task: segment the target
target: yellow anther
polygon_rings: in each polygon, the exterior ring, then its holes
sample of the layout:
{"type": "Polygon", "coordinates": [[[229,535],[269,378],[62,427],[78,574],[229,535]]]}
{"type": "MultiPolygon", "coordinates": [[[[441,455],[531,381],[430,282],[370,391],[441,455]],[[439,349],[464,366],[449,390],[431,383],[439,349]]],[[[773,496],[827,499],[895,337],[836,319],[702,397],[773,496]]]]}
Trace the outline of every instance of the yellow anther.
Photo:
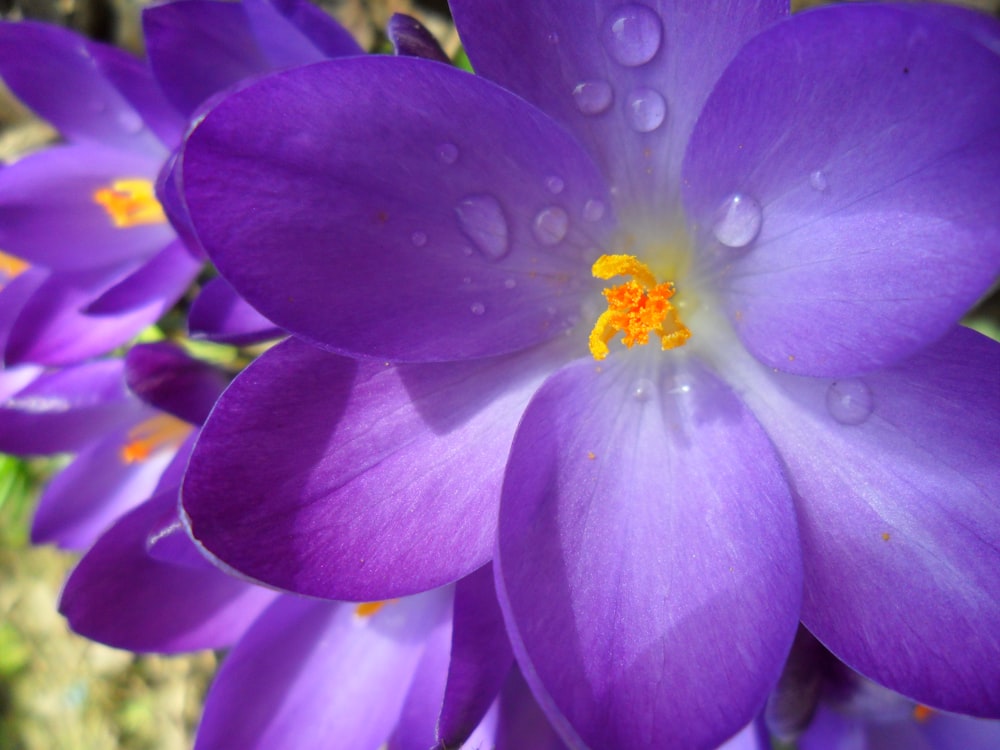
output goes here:
{"type": "Polygon", "coordinates": [[[398,601],[395,599],[388,600],[359,603],[355,608],[355,614],[360,617],[366,618],[370,617],[382,609],[386,604],[398,601]]]}
{"type": "Polygon", "coordinates": [[[0,289],[6,283],[15,278],[25,271],[30,267],[28,263],[17,257],[0,251],[0,289]]]}
{"type": "Polygon", "coordinates": [[[934,714],[934,710],[922,704],[917,704],[914,708],[912,714],[914,719],[919,723],[923,723],[929,720],[934,714]]]}
{"type": "Polygon", "coordinates": [[[166,222],[166,218],[162,207],[156,198],[153,183],[149,180],[138,178],[115,180],[109,187],[97,189],[93,194],[93,200],[104,208],[115,227],[124,228],[140,225],[166,222]]]}
{"type": "Polygon", "coordinates": [[[676,291],[670,282],[658,283],[652,271],[642,262],[630,255],[602,255],[591,268],[594,277],[606,280],[618,276],[629,276],[634,279],[602,291],[608,303],[608,309],[599,316],[589,337],[589,349],[596,360],[602,360],[609,354],[608,343],[619,331],[624,333],[623,344],[629,348],[636,344],[648,344],[650,332],[660,336],[662,349],[667,350],[683,345],[690,337],[690,332],[680,320],[675,309],[669,301],[676,291]]]}
{"type": "Polygon", "coordinates": [[[127,441],[120,450],[121,460],[127,464],[145,461],[155,453],[167,448],[177,448],[188,436],[193,429],[190,424],[168,414],[161,414],[143,421],[128,431],[127,441]]]}

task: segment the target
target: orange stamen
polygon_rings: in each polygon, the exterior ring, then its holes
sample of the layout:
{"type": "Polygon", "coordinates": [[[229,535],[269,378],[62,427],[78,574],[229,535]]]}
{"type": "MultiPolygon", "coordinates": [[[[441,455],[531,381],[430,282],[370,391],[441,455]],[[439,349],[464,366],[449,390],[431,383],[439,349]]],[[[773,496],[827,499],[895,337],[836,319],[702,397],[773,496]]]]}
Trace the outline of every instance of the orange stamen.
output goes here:
{"type": "Polygon", "coordinates": [[[191,425],[177,418],[167,414],[160,414],[144,421],[129,430],[127,442],[121,448],[120,455],[123,462],[129,464],[145,461],[154,454],[167,448],[177,448],[190,433],[192,429],[191,425]]]}
{"type": "Polygon", "coordinates": [[[593,264],[592,271],[595,278],[608,279],[618,276],[630,276],[634,279],[604,290],[603,294],[608,302],[608,309],[600,315],[589,337],[589,349],[596,360],[602,360],[609,354],[608,343],[618,332],[624,332],[623,343],[629,349],[635,344],[644,345],[648,343],[650,332],[660,336],[662,350],[682,346],[692,335],[680,320],[675,309],[669,301],[676,292],[671,282],[659,283],[649,268],[632,255],[603,255],[593,264]]]}
{"type": "Polygon", "coordinates": [[[97,189],[93,194],[93,200],[104,208],[115,227],[124,228],[140,225],[166,222],[166,218],[162,207],[156,198],[153,183],[149,180],[138,178],[115,180],[109,187],[97,189]]]}
{"type": "Polygon", "coordinates": [[[30,266],[27,262],[17,257],[4,252],[0,250],[0,276],[4,276],[6,281],[12,280],[28,269],[30,266]]]}
{"type": "Polygon", "coordinates": [[[926,722],[935,712],[934,710],[922,704],[917,704],[914,708],[912,713],[914,720],[920,723],[926,722]]]}
{"type": "Polygon", "coordinates": [[[355,614],[360,617],[370,617],[382,609],[386,604],[397,601],[394,599],[389,600],[359,603],[355,608],[355,614]]]}

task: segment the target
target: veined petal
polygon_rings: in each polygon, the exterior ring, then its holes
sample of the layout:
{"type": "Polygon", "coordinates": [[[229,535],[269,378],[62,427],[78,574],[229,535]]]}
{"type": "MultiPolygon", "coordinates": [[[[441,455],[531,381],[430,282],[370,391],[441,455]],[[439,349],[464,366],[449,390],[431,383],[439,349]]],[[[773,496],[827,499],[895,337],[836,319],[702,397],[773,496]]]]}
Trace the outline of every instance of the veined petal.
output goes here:
{"type": "Polygon", "coordinates": [[[790,648],[798,620],[802,580],[794,510],[778,459],[762,429],[731,391],[694,361],[668,366],[633,367],[610,360],[600,366],[581,360],[553,375],[534,398],[519,427],[505,476],[499,526],[497,576],[500,599],[518,662],[552,722],[571,746],[646,748],[713,748],[747,724],[760,710],[790,648]]]}
{"type": "Polygon", "coordinates": [[[240,581],[216,569],[173,565],[154,560],[146,552],[148,537],[165,513],[176,506],[176,493],[167,493],[151,499],[123,517],[101,537],[70,575],[61,597],[60,610],[76,632],[112,646],[140,651],[173,652],[231,646],[276,595],[272,592],[240,581]]]}
{"type": "Polygon", "coordinates": [[[371,57],[330,61],[270,76],[226,98],[192,131],[182,156],[183,183],[190,216],[208,254],[240,294],[274,323],[334,351],[398,361],[441,361],[508,353],[549,339],[576,323],[582,293],[594,286],[588,268],[613,224],[612,212],[586,214],[589,200],[609,206],[604,180],[579,145],[550,119],[511,94],[467,73],[422,59],[371,57]],[[288,122],[296,122],[294,136],[287,134],[288,122]]]}
{"type": "Polygon", "coordinates": [[[995,220],[1000,188],[1000,56],[953,23],[940,23],[903,5],[841,4],[798,15],[753,39],[731,63],[710,98],[693,135],[684,169],[686,207],[696,230],[706,269],[725,297],[727,310],[746,346],[766,364],[799,374],[837,376],[892,365],[944,334],[991,284],[1000,266],[1000,224],[995,220]],[[747,199],[735,213],[727,208],[735,194],[747,199]],[[759,222],[757,237],[748,229],[759,222]]]}
{"type": "Polygon", "coordinates": [[[454,0],[450,3],[466,49],[478,73],[521,95],[570,129],[588,148],[618,191],[619,206],[657,216],[677,207],[681,162],[694,123],[715,81],[744,41],[788,13],[788,3],[783,0],[736,2],[729,0],[656,0],[640,3],[604,0],[582,4],[573,0],[454,0]]]}
{"type": "Polygon", "coordinates": [[[762,378],[748,389],[747,399],[781,453],[795,490],[805,569],[804,625],[833,653],[858,672],[917,701],[938,708],[982,716],[1000,716],[1000,592],[998,540],[1000,536],[1000,473],[995,454],[1000,441],[1000,391],[997,387],[1000,345],[972,331],[960,328],[934,346],[894,368],[855,379],[834,381],[783,376],[762,378]]]}
{"type": "Polygon", "coordinates": [[[518,420],[533,391],[560,358],[548,348],[492,360],[399,367],[348,360],[291,338],[269,350],[238,376],[216,406],[201,435],[187,473],[182,496],[194,535],[210,552],[251,578],[299,593],[344,600],[384,599],[424,590],[459,579],[487,562],[492,551],[503,466],[518,420]]]}
{"type": "Polygon", "coordinates": [[[384,745],[397,721],[414,673],[424,652],[425,638],[447,618],[451,592],[447,589],[386,603],[372,614],[359,613],[354,605],[284,596],[274,602],[227,657],[210,690],[195,746],[196,750],[215,750],[232,747],[256,750],[374,750],[384,745]]]}

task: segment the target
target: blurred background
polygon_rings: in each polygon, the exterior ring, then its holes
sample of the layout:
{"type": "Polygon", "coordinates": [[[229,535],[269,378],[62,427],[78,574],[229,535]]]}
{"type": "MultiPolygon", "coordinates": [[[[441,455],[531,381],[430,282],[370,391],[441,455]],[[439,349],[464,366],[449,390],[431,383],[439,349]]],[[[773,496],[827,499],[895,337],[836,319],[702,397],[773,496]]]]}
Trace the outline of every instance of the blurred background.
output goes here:
{"type": "MultiPolygon", "coordinates": [[[[203,697],[221,655],[205,652],[183,657],[142,655],[111,649],[73,635],[56,609],[63,579],[76,558],[50,548],[32,547],[28,541],[30,522],[39,487],[61,464],[53,460],[25,462],[0,454],[0,750],[181,750],[191,747],[203,697]]],[[[142,54],[139,16],[142,0],[0,0],[0,17],[10,21],[34,19],[70,27],[93,38],[142,54]]],[[[390,51],[383,29],[393,13],[406,13],[421,19],[453,56],[460,46],[445,0],[320,0],[319,4],[347,27],[368,51],[390,51]]],[[[57,134],[13,99],[0,84],[0,160],[6,161],[55,139],[57,134]]],[[[1000,340],[1000,296],[994,295],[969,320],[974,326],[1000,340]]],[[[997,14],[1000,0],[956,0],[997,14]]],[[[798,11],[830,0],[796,0],[792,7],[798,11]]]]}

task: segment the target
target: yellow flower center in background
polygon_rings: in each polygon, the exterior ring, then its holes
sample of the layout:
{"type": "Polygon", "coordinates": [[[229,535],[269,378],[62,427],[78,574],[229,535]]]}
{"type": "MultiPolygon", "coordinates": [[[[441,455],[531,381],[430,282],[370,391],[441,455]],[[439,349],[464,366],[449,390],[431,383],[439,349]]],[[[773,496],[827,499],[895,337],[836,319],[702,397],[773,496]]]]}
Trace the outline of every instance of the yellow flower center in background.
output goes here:
{"type": "Polygon", "coordinates": [[[633,256],[623,255],[601,255],[591,269],[595,278],[610,279],[616,276],[631,276],[632,280],[603,290],[603,294],[607,301],[608,309],[599,316],[589,337],[589,349],[596,360],[601,361],[609,354],[608,343],[618,332],[624,333],[623,343],[628,349],[637,344],[648,344],[650,333],[655,333],[660,338],[663,351],[683,345],[692,335],[679,318],[676,310],[670,301],[676,290],[671,282],[658,283],[650,268],[633,256]]]}
{"type": "Polygon", "coordinates": [[[28,269],[30,266],[27,262],[17,257],[4,252],[0,250],[0,289],[2,289],[4,284],[15,278],[28,269]]]}
{"type": "Polygon", "coordinates": [[[123,463],[130,464],[147,460],[155,453],[166,448],[177,448],[188,436],[193,428],[189,423],[167,414],[161,414],[143,421],[128,431],[128,441],[121,447],[120,454],[123,463]]]}
{"type": "Polygon", "coordinates": [[[93,200],[104,208],[115,227],[124,228],[140,225],[166,222],[166,218],[163,210],[155,195],[155,188],[151,181],[139,178],[115,180],[110,186],[96,190],[93,195],[93,200]]]}

